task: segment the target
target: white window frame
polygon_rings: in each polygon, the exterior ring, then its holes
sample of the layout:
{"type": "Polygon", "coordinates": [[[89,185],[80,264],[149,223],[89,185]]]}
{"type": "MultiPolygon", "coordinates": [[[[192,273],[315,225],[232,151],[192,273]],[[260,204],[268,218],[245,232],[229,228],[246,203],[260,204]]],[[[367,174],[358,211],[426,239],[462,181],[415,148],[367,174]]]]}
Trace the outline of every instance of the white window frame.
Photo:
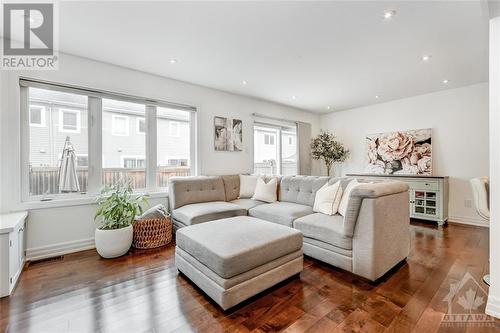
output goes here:
{"type": "Polygon", "coordinates": [[[180,122],[178,121],[169,121],[169,136],[172,137],[180,137],[180,122]],[[175,134],[173,128],[175,127],[176,128],[175,132],[175,134]],[[176,126],[173,126],[174,125],[176,126]]]}
{"type": "MultiPolygon", "coordinates": [[[[283,158],[282,154],[283,150],[282,148],[283,144],[283,135],[284,127],[279,125],[273,124],[268,124],[260,122],[254,123],[253,133],[255,136],[255,127],[267,128],[272,129],[277,131],[276,134],[270,133],[264,133],[264,135],[269,135],[275,138],[275,145],[277,145],[277,157],[278,157],[276,161],[277,165],[277,171],[278,175],[283,175],[283,158]]],[[[297,157],[296,165],[297,163],[297,173],[299,169],[299,161],[297,157]]],[[[296,144],[296,153],[298,157],[298,147],[296,144]]],[[[265,136],[263,145],[272,145],[265,143],[265,136]]],[[[255,162],[255,156],[252,160],[253,165],[255,162]]],[[[255,146],[254,148],[254,156],[255,154],[255,146]]],[[[254,165],[251,166],[253,170],[254,165]]],[[[291,126],[286,126],[289,127],[291,126]]]]}
{"type": "Polygon", "coordinates": [[[129,116],[117,114],[113,114],[112,117],[112,135],[115,136],[129,136],[129,125],[130,127],[129,119],[130,121],[129,116]],[[125,119],[125,133],[123,133],[117,132],[116,123],[116,119],[119,118],[125,119]]]}
{"type": "Polygon", "coordinates": [[[59,111],[59,131],[65,133],[80,133],[81,131],[81,112],[80,110],[74,109],[60,108],[59,111]],[[63,118],[63,114],[65,113],[71,113],[76,114],[76,129],[65,129],[64,127],[63,118]]]}
{"type": "MultiPolygon", "coordinates": [[[[89,155],[87,154],[76,154],[77,160],[78,162],[78,157],[86,157],[87,159],[87,164],[89,164],[89,155]]],[[[80,164],[79,166],[77,162],[77,167],[81,167],[80,164]]],[[[89,165],[86,166],[89,167],[89,165]]]]}
{"type": "MultiPolygon", "coordinates": [[[[32,209],[70,206],[93,203],[102,186],[102,153],[103,117],[104,111],[102,105],[102,99],[114,99],[134,102],[145,105],[146,111],[145,117],[146,123],[146,189],[136,189],[136,193],[148,193],[153,198],[167,196],[165,189],[160,189],[156,182],[157,166],[156,162],[157,154],[157,126],[156,107],[163,107],[181,110],[189,113],[190,145],[189,160],[191,175],[197,175],[200,169],[199,160],[199,146],[197,133],[198,107],[159,101],[151,99],[119,94],[91,89],[67,86],[56,83],[43,82],[31,79],[20,78],[19,82],[21,141],[21,178],[20,209],[32,209]],[[88,97],[87,113],[88,135],[88,175],[87,192],[43,195],[29,195],[30,145],[30,116],[29,87],[73,93],[88,97]]],[[[77,119],[77,124],[81,129],[81,115],[77,119]]]]}
{"type": "Polygon", "coordinates": [[[145,117],[137,117],[136,120],[136,133],[141,135],[145,135],[146,133],[145,131],[143,132],[140,131],[140,122],[143,121],[144,121],[145,130],[147,130],[146,121],[145,117]]]}
{"type": "Polygon", "coordinates": [[[29,115],[28,113],[29,125],[32,127],[45,127],[46,125],[46,108],[47,107],[34,104],[30,104],[29,107],[29,115]],[[31,110],[35,108],[40,109],[41,117],[40,115],[41,122],[40,124],[34,123],[31,122],[31,110]]]}

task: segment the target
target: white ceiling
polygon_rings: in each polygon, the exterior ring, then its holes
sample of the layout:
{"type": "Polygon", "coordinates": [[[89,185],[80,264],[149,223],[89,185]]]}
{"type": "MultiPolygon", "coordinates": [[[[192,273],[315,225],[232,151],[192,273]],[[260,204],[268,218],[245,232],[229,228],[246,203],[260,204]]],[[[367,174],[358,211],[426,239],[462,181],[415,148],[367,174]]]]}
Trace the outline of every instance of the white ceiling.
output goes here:
{"type": "Polygon", "coordinates": [[[383,2],[379,1],[289,2],[60,2],[60,49],[64,52],[227,91],[256,97],[317,112],[341,110],[487,81],[488,77],[488,12],[484,1],[421,1],[383,2]],[[386,9],[394,9],[398,14],[390,21],[383,21],[382,14],[386,9]],[[425,54],[432,54],[430,62],[422,62],[421,57],[425,54]],[[442,83],[445,78],[451,80],[447,86],[442,83]],[[179,59],[176,64],[169,63],[172,58],[179,59]]]}

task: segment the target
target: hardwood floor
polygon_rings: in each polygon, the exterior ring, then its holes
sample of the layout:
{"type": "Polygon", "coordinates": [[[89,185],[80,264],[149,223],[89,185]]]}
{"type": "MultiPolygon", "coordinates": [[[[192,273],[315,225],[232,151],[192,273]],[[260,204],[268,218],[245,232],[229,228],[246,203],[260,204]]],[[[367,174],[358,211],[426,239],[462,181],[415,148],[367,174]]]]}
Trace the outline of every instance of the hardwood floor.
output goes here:
{"type": "MultiPolygon", "coordinates": [[[[499,320],[473,326],[443,323],[444,314],[448,311],[448,304],[444,300],[450,290],[450,283],[459,282],[467,272],[479,282],[488,269],[488,229],[449,224],[442,229],[412,221],[412,249],[408,261],[375,286],[348,273],[310,259],[305,259],[304,270],[299,278],[289,280],[232,312],[225,314],[184,277],[178,274],[174,264],[174,245],[151,251],[132,251],[129,255],[113,260],[100,259],[94,250],[68,255],[61,260],[28,265],[13,295],[0,300],[0,332],[215,332],[426,332],[500,332],[499,320]]],[[[479,312],[484,311],[486,299],[481,289],[488,289],[481,283],[468,285],[479,312]]],[[[452,301],[460,302],[458,295],[452,301]]]]}

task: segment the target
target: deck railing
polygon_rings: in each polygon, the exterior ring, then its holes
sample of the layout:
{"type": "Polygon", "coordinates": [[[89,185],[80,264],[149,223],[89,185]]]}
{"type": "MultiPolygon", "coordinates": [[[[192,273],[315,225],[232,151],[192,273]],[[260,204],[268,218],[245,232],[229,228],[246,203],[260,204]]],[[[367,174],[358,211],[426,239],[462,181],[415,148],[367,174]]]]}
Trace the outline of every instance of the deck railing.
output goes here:
{"type": "MultiPolygon", "coordinates": [[[[55,167],[31,167],[29,178],[30,195],[47,195],[59,193],[59,168],[55,167]]],[[[102,180],[103,184],[111,185],[123,179],[129,179],[133,187],[139,189],[146,187],[146,183],[145,170],[136,168],[102,168],[102,180]]],[[[190,176],[190,167],[185,167],[164,167],[158,168],[157,177],[156,175],[158,187],[166,187],[168,184],[168,179],[173,176],[190,176]]],[[[80,167],[76,169],[81,192],[87,192],[88,174],[88,167],[80,167]]]]}
{"type": "MultiPolygon", "coordinates": [[[[276,162],[272,161],[270,162],[264,162],[254,163],[254,173],[259,174],[273,175],[277,174],[277,167],[276,162]]],[[[282,165],[282,174],[285,175],[295,175],[297,172],[297,163],[295,162],[291,162],[285,161],[282,165]]]]}

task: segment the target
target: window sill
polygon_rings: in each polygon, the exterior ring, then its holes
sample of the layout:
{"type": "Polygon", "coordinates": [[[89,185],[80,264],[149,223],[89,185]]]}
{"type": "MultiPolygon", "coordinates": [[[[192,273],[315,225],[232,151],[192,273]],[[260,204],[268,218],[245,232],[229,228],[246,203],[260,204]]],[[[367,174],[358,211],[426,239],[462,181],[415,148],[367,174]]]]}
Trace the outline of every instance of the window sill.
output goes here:
{"type": "MultiPolygon", "coordinates": [[[[38,200],[36,201],[29,201],[21,202],[15,210],[48,209],[53,208],[66,207],[88,205],[95,205],[96,195],[82,195],[82,197],[62,198],[54,198],[53,200],[45,201],[38,200]]],[[[148,199],[167,198],[168,194],[166,190],[162,191],[158,190],[156,191],[147,193],[148,199]]],[[[133,194],[144,194],[139,192],[133,194]]]]}

